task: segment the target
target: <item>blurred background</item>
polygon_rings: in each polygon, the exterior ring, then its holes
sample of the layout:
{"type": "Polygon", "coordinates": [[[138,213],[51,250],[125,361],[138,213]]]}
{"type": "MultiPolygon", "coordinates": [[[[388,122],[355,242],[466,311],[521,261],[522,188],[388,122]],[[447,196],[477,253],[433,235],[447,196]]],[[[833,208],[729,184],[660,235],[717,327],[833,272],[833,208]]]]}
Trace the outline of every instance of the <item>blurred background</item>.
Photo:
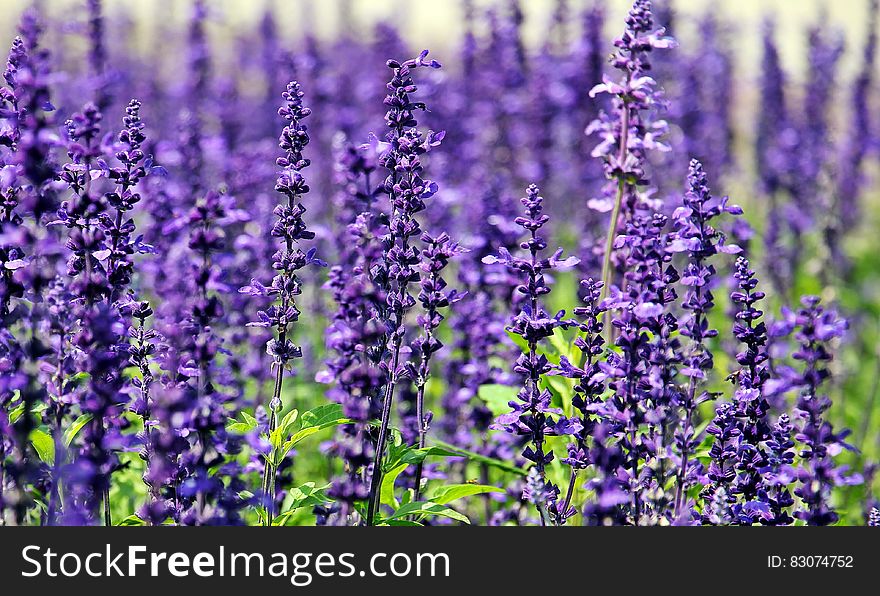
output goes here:
{"type": "MultiPolygon", "coordinates": [[[[208,4],[211,15],[210,35],[222,44],[231,40],[240,32],[257,24],[265,10],[275,7],[280,31],[295,38],[304,26],[326,40],[349,26],[360,38],[370,38],[372,26],[381,21],[393,22],[409,42],[431,48],[437,53],[457,47],[462,33],[461,21],[463,14],[461,3],[453,0],[213,0],[208,4]]],[[[859,0],[678,0],[674,8],[684,17],[680,33],[686,40],[694,33],[692,17],[711,11],[726,21],[735,21],[737,33],[732,41],[740,67],[755,72],[760,55],[760,23],[766,16],[775,16],[779,25],[780,47],[784,63],[802,74],[807,63],[802,52],[805,26],[818,22],[845,32],[850,50],[841,62],[847,72],[852,72],[858,61],[856,49],[864,40],[867,3],[859,0]]],[[[133,21],[134,29],[119,40],[148,51],[164,28],[185,23],[190,10],[186,0],[106,0],[108,18],[133,21]]],[[[523,0],[524,38],[529,44],[539,44],[550,22],[555,0],[523,0]]],[[[4,17],[0,23],[0,35],[9,38],[16,27],[16,16],[31,0],[3,0],[4,17]]],[[[54,14],[69,16],[69,32],[77,29],[76,0],[41,0],[42,4],[54,14]]],[[[609,33],[617,30],[610,25],[621,22],[631,3],[624,0],[607,0],[609,33]]],[[[568,3],[573,13],[590,2],[573,0],[568,3]]],[[[493,0],[475,0],[475,6],[484,8],[492,4],[493,0]]]]}

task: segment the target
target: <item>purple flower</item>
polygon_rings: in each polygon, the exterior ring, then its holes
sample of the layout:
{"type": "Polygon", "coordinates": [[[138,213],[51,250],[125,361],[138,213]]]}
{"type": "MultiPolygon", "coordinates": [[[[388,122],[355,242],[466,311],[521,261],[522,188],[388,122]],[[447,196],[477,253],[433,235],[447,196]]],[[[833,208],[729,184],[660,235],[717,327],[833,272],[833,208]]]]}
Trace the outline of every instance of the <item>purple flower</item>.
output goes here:
{"type": "Polygon", "coordinates": [[[384,453],[395,387],[404,375],[406,367],[400,358],[406,329],[404,318],[416,303],[409,290],[410,284],[420,279],[416,267],[420,261],[417,249],[410,244],[410,239],[421,234],[421,228],[416,216],[425,209],[427,200],[437,193],[438,184],[422,177],[421,156],[429,151],[443,139],[444,133],[422,132],[418,127],[417,112],[426,110],[426,105],[410,98],[418,89],[411,73],[419,67],[440,68],[439,62],[427,59],[428,51],[424,50],[416,58],[401,62],[390,60],[386,64],[393,74],[387,85],[388,94],[383,102],[387,108],[385,122],[390,131],[386,134],[387,149],[380,157],[380,163],[388,173],[383,185],[383,192],[388,195],[391,210],[387,231],[382,240],[387,272],[386,307],[383,312],[387,338],[382,364],[383,369],[388,376],[383,397],[381,422],[373,466],[367,515],[367,525],[372,525],[377,511],[381,475],[380,464],[384,453]]]}
{"type": "Polygon", "coordinates": [[[682,272],[680,283],[686,287],[681,307],[691,314],[681,320],[680,333],[691,340],[684,349],[681,372],[688,380],[686,389],[678,395],[678,405],[681,410],[681,419],[675,431],[675,442],[680,459],[675,502],[674,519],[682,510],[682,498],[693,479],[695,462],[691,462],[690,458],[700,443],[693,425],[693,418],[698,406],[713,397],[704,389],[706,378],[714,367],[713,354],[707,342],[718,335],[717,330],[709,327],[708,315],[714,306],[714,298],[711,290],[716,272],[715,266],[709,260],[719,252],[733,254],[740,252],[739,246],[725,244],[725,235],[713,226],[713,220],[723,213],[740,214],[741,208],[727,205],[726,198],[716,202],[710,194],[707,177],[699,161],[692,160],[688,177],[688,190],[683,197],[683,205],[673,213],[675,233],[669,251],[686,253],[688,261],[682,272]]]}
{"type": "Polygon", "coordinates": [[[843,336],[847,328],[847,322],[839,318],[836,312],[822,307],[818,297],[808,296],[801,299],[802,307],[795,316],[794,321],[797,327],[795,336],[800,348],[791,356],[804,364],[795,414],[798,420],[796,438],[802,445],[799,455],[804,464],[796,472],[800,484],[794,493],[803,501],[803,509],[797,511],[796,516],[810,525],[828,525],[837,521],[838,516],[830,506],[829,495],[832,488],[836,486],[861,483],[861,477],[856,474],[848,474],[846,466],[837,466],[832,458],[843,449],[854,449],[843,441],[850,431],[835,432],[830,422],[825,419],[825,413],[831,405],[831,400],[822,393],[822,386],[830,375],[827,365],[832,358],[829,348],[830,343],[843,336]]]}
{"type": "MultiPolygon", "coordinates": [[[[519,401],[510,402],[512,411],[499,417],[493,427],[515,435],[524,435],[530,442],[521,455],[533,463],[542,480],[545,475],[545,468],[554,458],[553,451],[545,452],[545,437],[562,434],[572,434],[581,430],[578,422],[569,423],[558,409],[550,406],[551,393],[540,386],[541,378],[554,369],[546,357],[538,352],[539,342],[553,335],[556,329],[571,327],[572,322],[563,320],[564,311],[552,316],[541,308],[540,300],[552,291],[545,276],[554,270],[563,270],[577,264],[577,258],[561,259],[561,248],[548,258],[539,256],[547,247],[546,241],[538,234],[549,218],[543,211],[543,200],[536,186],[531,185],[521,201],[525,208],[525,214],[515,220],[529,235],[520,244],[521,249],[528,252],[528,258],[514,256],[502,247],[498,255],[490,255],[483,258],[483,264],[503,263],[511,272],[522,276],[523,282],[516,290],[526,298],[519,313],[513,317],[507,330],[523,339],[529,348],[517,358],[513,371],[523,377],[523,386],[517,397],[519,401]]],[[[562,512],[561,518],[554,515],[550,502],[538,506],[543,524],[547,521],[544,515],[549,509],[553,523],[562,523],[566,512],[562,512]]],[[[548,484],[548,491],[559,490],[548,484]]]]}
{"type": "MultiPolygon", "coordinates": [[[[429,377],[432,356],[442,348],[443,344],[437,336],[437,332],[444,318],[440,311],[464,297],[456,291],[447,289],[448,285],[441,275],[451,259],[465,251],[445,233],[434,237],[425,231],[420,238],[425,246],[422,250],[420,268],[422,273],[418,298],[423,308],[423,313],[418,316],[417,321],[422,329],[422,334],[413,343],[413,350],[418,356],[418,366],[410,368],[410,376],[414,382],[416,393],[416,417],[418,433],[418,447],[425,448],[425,439],[432,413],[424,411],[425,389],[429,377]]],[[[414,482],[415,490],[414,500],[418,501],[421,491],[422,462],[417,465],[414,482]]]]}
{"type": "MultiPolygon", "coordinates": [[[[586,128],[586,135],[597,134],[601,141],[591,154],[603,160],[606,183],[602,190],[602,197],[589,201],[588,206],[600,212],[612,212],[607,230],[602,269],[603,298],[608,296],[615,276],[613,268],[621,264],[614,262],[615,239],[633,219],[637,211],[659,206],[651,197],[652,191],[646,188],[648,181],[646,167],[648,151],[667,151],[668,147],[660,140],[667,128],[666,121],[654,119],[662,95],[655,89],[656,83],[649,75],[650,68],[649,55],[653,50],[676,47],[673,38],[665,37],[663,29],[654,30],[650,0],[635,0],[626,20],[625,32],[614,42],[617,51],[612,60],[613,66],[621,72],[621,79],[614,81],[607,77],[590,91],[591,97],[604,92],[613,96],[612,115],[604,111],[586,128]]],[[[611,335],[611,326],[605,329],[611,335]]]]}

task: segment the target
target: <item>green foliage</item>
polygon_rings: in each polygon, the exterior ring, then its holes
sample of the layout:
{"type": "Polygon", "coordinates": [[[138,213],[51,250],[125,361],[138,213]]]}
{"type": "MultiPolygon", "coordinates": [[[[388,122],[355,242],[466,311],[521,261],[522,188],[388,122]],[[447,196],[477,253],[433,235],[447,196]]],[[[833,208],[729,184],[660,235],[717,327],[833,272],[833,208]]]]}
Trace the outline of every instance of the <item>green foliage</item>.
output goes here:
{"type": "Polygon", "coordinates": [[[73,440],[86,424],[88,424],[94,417],[90,414],[82,414],[64,431],[63,440],[65,446],[69,447],[73,440]]]}
{"type": "Polygon", "coordinates": [[[515,400],[519,389],[518,387],[496,384],[487,384],[479,387],[478,393],[478,397],[483,401],[494,416],[499,416],[510,411],[509,402],[515,400]]]}
{"type": "Polygon", "coordinates": [[[39,429],[35,429],[30,434],[30,441],[42,462],[48,465],[54,465],[55,461],[55,443],[53,438],[47,433],[39,429]]]}
{"type": "Polygon", "coordinates": [[[294,525],[299,510],[305,508],[311,508],[317,505],[330,503],[333,501],[326,494],[326,490],[332,485],[326,484],[319,486],[314,482],[308,482],[300,486],[291,488],[289,492],[290,499],[284,512],[275,517],[271,524],[274,526],[294,525]]]}
{"type": "Polygon", "coordinates": [[[388,517],[380,518],[378,525],[418,525],[428,517],[432,516],[449,518],[465,524],[471,523],[467,516],[441,504],[428,501],[419,501],[417,502],[412,502],[402,505],[398,508],[388,517]]]}
{"type": "Polygon", "coordinates": [[[494,486],[473,484],[455,484],[451,485],[443,485],[436,487],[429,501],[442,505],[444,505],[465,497],[490,493],[504,493],[503,489],[494,486]]]}
{"type": "MultiPolygon", "coordinates": [[[[351,422],[343,416],[341,406],[337,404],[324,404],[305,412],[301,417],[296,409],[290,410],[282,419],[276,429],[269,434],[263,433],[263,437],[268,441],[271,447],[270,451],[262,456],[274,467],[279,466],[295,446],[305,439],[325,429],[351,422]],[[298,419],[299,429],[294,431],[298,419]]],[[[258,426],[257,420],[251,415],[246,412],[241,412],[242,420],[232,420],[227,426],[227,431],[237,434],[245,434],[255,431],[258,426]]]]}

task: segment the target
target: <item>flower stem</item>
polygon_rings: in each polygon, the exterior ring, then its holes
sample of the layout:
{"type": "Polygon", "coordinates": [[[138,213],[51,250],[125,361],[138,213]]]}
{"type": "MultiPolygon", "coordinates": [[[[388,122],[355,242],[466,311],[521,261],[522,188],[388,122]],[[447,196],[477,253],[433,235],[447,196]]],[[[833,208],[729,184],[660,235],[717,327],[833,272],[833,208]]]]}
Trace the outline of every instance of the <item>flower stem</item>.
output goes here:
{"type": "Polygon", "coordinates": [[[392,364],[383,399],[383,405],[380,429],[375,451],[367,512],[366,525],[370,526],[374,525],[375,517],[379,504],[379,496],[382,478],[382,461],[386,443],[395,386],[397,379],[396,371],[399,364],[399,358],[401,343],[399,336],[395,335],[392,351],[392,364]]]}
{"type": "MultiPolygon", "coordinates": [[[[418,445],[419,449],[423,449],[426,444],[427,425],[425,421],[424,406],[425,383],[420,381],[417,391],[417,399],[416,403],[417,415],[419,426],[419,436],[418,445]]],[[[424,461],[418,461],[415,472],[414,483],[414,501],[419,501],[421,494],[421,485],[424,461]]]]}
{"type": "MultiPolygon", "coordinates": [[[[275,484],[276,468],[274,462],[267,458],[266,464],[264,470],[263,483],[263,487],[265,514],[265,525],[270,527],[274,516],[275,484]]],[[[278,362],[272,399],[270,403],[269,422],[269,437],[277,429],[278,421],[276,406],[280,406],[280,399],[283,383],[283,364],[278,362]]],[[[282,339],[285,334],[282,331],[282,339]]]]}
{"type": "Polygon", "coordinates": [[[564,520],[572,501],[574,489],[577,479],[578,469],[573,467],[570,474],[569,484],[563,506],[560,511],[560,519],[564,520]]]}
{"type": "MultiPolygon", "coordinates": [[[[688,441],[687,433],[684,437],[684,443],[682,447],[681,462],[679,473],[677,477],[677,483],[673,514],[673,519],[677,520],[680,513],[682,502],[686,472],[689,458],[688,441]]],[[[684,432],[686,433],[690,427],[693,411],[690,405],[685,410],[685,417],[683,425],[684,432]]],[[[694,399],[695,391],[695,385],[694,376],[689,379],[688,396],[688,404],[692,404],[694,399]]]]}

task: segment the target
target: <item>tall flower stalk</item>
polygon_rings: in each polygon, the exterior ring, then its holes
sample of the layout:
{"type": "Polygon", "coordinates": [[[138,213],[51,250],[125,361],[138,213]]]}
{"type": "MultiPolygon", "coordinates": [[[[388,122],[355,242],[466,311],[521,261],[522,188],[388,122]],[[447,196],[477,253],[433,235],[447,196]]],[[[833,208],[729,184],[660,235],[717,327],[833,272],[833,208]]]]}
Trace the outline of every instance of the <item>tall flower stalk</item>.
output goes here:
{"type": "MultiPolygon", "coordinates": [[[[419,357],[418,365],[413,374],[416,390],[416,414],[418,426],[418,448],[425,448],[427,434],[432,415],[425,411],[425,391],[430,374],[432,356],[442,348],[443,344],[437,336],[437,332],[444,318],[440,311],[462,298],[455,290],[447,290],[448,285],[442,276],[443,271],[453,257],[463,251],[445,232],[435,237],[426,232],[420,237],[425,246],[422,252],[420,291],[418,298],[425,311],[417,317],[424,333],[413,342],[415,350],[419,357]]],[[[423,469],[423,460],[416,465],[414,481],[415,496],[414,500],[418,501],[421,494],[421,484],[423,469]]]]}
{"type": "Polygon", "coordinates": [[[420,262],[418,250],[411,244],[411,238],[420,235],[421,229],[416,215],[425,209],[425,200],[433,196],[438,190],[437,184],[422,177],[422,166],[420,156],[439,144],[445,133],[423,132],[419,130],[415,112],[426,109],[425,103],[412,101],[410,96],[418,90],[412,77],[412,71],[420,67],[441,68],[437,61],[427,59],[428,51],[424,49],[417,58],[401,62],[390,60],[386,64],[394,73],[387,86],[389,92],[384,102],[388,109],[385,116],[386,125],[392,130],[386,135],[388,147],[379,159],[388,173],[382,189],[389,197],[391,212],[387,233],[382,241],[388,269],[389,287],[387,298],[386,320],[387,344],[382,366],[388,377],[382,401],[382,412],[373,465],[366,519],[367,525],[373,525],[378,508],[382,473],[382,460],[386,445],[395,388],[407,369],[399,360],[406,330],[404,318],[415,304],[415,298],[410,294],[409,285],[420,279],[416,268],[420,262]]]}
{"type": "MultiPolygon", "coordinates": [[[[283,406],[281,398],[285,371],[293,360],[302,357],[302,348],[292,341],[292,324],[298,321],[300,313],[295,300],[303,291],[298,271],[310,264],[323,264],[315,256],[316,250],[303,251],[299,245],[301,241],[315,239],[315,233],[308,229],[302,217],[306,210],[301,198],[310,191],[302,172],[311,163],[302,153],[310,141],[307,126],[302,122],[312,111],[302,103],[304,94],[298,82],[292,81],[282,95],[286,103],[277,113],[288,122],[279,139],[279,146],[285,154],[275,161],[281,169],[274,189],[286,198],[286,202],[279,204],[273,212],[277,218],[271,234],[281,240],[281,247],[273,257],[272,267],[277,273],[268,287],[255,280],[238,291],[256,296],[272,296],[275,303],[267,309],[258,313],[259,320],[247,325],[273,328],[276,336],[267,343],[267,353],[272,357],[275,373],[273,393],[269,403],[269,436],[277,429],[279,414],[283,406]]],[[[266,459],[262,486],[265,512],[264,525],[270,525],[274,516],[275,484],[277,472],[276,463],[266,459]]]]}
{"type": "Polygon", "coordinates": [[[541,386],[542,378],[554,369],[544,354],[539,353],[539,343],[553,335],[556,329],[570,327],[574,322],[563,320],[564,310],[552,316],[546,312],[539,301],[551,291],[546,278],[548,273],[573,267],[579,262],[576,257],[562,258],[562,248],[548,257],[540,256],[547,247],[546,241],[539,233],[550,217],[543,212],[543,200],[536,185],[530,185],[521,199],[525,212],[514,221],[527,232],[526,239],[520,243],[520,248],[528,253],[525,258],[512,255],[502,247],[497,254],[484,257],[483,264],[503,263],[511,272],[522,276],[522,284],[515,289],[524,299],[520,312],[512,318],[507,330],[523,339],[527,346],[517,359],[513,370],[523,378],[523,386],[517,395],[518,402],[510,402],[512,411],[499,417],[493,428],[527,438],[529,442],[521,455],[533,463],[536,474],[527,485],[529,496],[524,493],[524,498],[534,503],[545,525],[549,520],[560,524],[568,514],[556,508],[559,489],[546,480],[546,467],[554,458],[553,450],[545,451],[546,436],[573,434],[580,430],[580,421],[567,419],[560,409],[551,406],[551,392],[541,386]]]}
{"type": "Polygon", "coordinates": [[[708,260],[719,252],[731,254],[741,252],[737,246],[724,244],[725,235],[713,226],[713,220],[724,212],[736,215],[743,213],[739,207],[727,205],[726,200],[717,201],[711,196],[707,177],[700,162],[692,159],[688,176],[688,191],[684,194],[683,205],[674,212],[675,237],[670,251],[686,253],[688,260],[681,277],[681,283],[686,289],[681,306],[690,313],[681,323],[681,334],[691,340],[685,349],[681,374],[687,378],[687,385],[678,405],[682,416],[675,432],[675,442],[680,460],[674,502],[673,519],[678,520],[682,510],[684,496],[693,475],[691,458],[699,442],[693,423],[697,407],[713,397],[704,387],[708,375],[714,366],[713,354],[706,342],[718,336],[718,331],[710,327],[708,316],[714,305],[712,286],[716,272],[715,266],[708,260]]]}
{"type": "Polygon", "coordinates": [[[834,310],[823,307],[817,296],[807,296],[802,299],[802,306],[794,316],[796,328],[795,337],[799,345],[792,358],[803,363],[803,368],[796,408],[796,415],[799,420],[795,437],[801,446],[800,453],[803,463],[796,473],[800,484],[794,492],[802,501],[802,508],[795,515],[809,525],[828,525],[838,521],[838,514],[831,508],[829,500],[830,492],[836,486],[861,483],[861,476],[848,473],[846,467],[836,465],[831,456],[845,449],[853,449],[844,441],[849,431],[835,432],[832,425],[826,418],[826,413],[832,404],[830,398],[823,393],[823,384],[831,377],[828,365],[832,358],[830,343],[844,335],[848,326],[846,320],[840,318],[834,310]]]}
{"type": "MultiPolygon", "coordinates": [[[[659,140],[666,128],[666,122],[654,118],[660,99],[655,80],[649,75],[651,66],[648,58],[652,50],[676,47],[675,39],[663,36],[664,29],[654,29],[651,0],[635,0],[626,20],[625,32],[614,42],[617,51],[612,61],[613,66],[623,74],[617,82],[604,77],[604,82],[594,87],[589,94],[594,97],[602,92],[613,96],[613,114],[603,113],[587,127],[587,134],[598,134],[601,143],[592,151],[593,157],[603,158],[606,181],[601,198],[591,200],[588,206],[600,212],[611,212],[602,267],[603,299],[608,296],[614,280],[613,261],[614,241],[640,205],[651,204],[650,192],[646,190],[647,178],[645,169],[647,152],[653,150],[668,151],[668,147],[659,140]]],[[[609,335],[612,327],[608,324],[606,331],[609,335]]]]}

